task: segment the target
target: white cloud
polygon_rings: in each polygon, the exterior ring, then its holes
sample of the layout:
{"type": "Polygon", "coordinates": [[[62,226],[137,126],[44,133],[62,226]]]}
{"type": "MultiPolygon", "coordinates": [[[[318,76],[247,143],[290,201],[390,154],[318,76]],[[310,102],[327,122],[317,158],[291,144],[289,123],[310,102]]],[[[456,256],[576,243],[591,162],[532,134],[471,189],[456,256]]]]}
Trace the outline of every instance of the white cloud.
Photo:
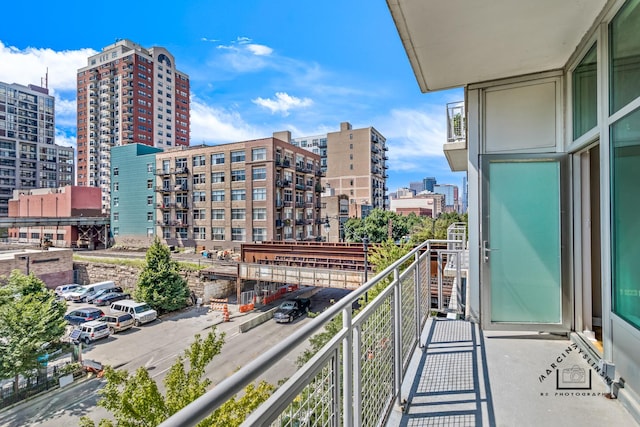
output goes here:
{"type": "Polygon", "coordinates": [[[424,169],[424,161],[435,157],[442,158],[443,154],[443,145],[446,141],[446,115],[439,108],[432,111],[422,110],[396,109],[391,111],[390,116],[380,118],[376,121],[374,126],[381,131],[388,141],[390,162],[394,170],[407,171],[419,171],[424,169]]]}
{"type": "Polygon", "coordinates": [[[287,116],[289,114],[289,110],[294,109],[307,107],[313,104],[312,100],[308,98],[300,98],[294,97],[283,92],[277,92],[275,95],[275,99],[263,98],[259,97],[251,101],[254,103],[270,110],[272,114],[280,112],[283,116],[287,116]]]}
{"type": "Polygon", "coordinates": [[[6,46],[0,41],[0,81],[25,85],[31,84],[40,85],[48,71],[48,86],[51,94],[55,95],[60,92],[73,91],[75,96],[77,73],[77,69],[86,66],[88,57],[95,54],[95,50],[87,49],[57,51],[47,48],[36,48],[28,47],[22,50],[15,47],[6,46]]]}
{"type": "Polygon", "coordinates": [[[222,61],[230,66],[234,70],[238,72],[253,72],[261,70],[274,65],[267,60],[272,55],[274,50],[270,47],[262,44],[251,43],[251,39],[244,37],[238,37],[238,39],[226,45],[220,44],[216,48],[225,52],[221,58],[216,58],[214,66],[219,67],[222,61]]]}
{"type": "Polygon", "coordinates": [[[258,44],[250,44],[246,45],[247,50],[248,50],[255,55],[260,56],[267,56],[272,54],[273,53],[273,49],[267,46],[258,44]]]}
{"type": "Polygon", "coordinates": [[[244,121],[237,112],[230,112],[204,104],[192,95],[190,106],[191,144],[196,145],[202,143],[212,143],[216,144],[241,141],[264,137],[265,134],[259,130],[253,128],[244,121]]]}
{"type": "Polygon", "coordinates": [[[77,148],[77,140],[76,136],[71,136],[66,134],[60,130],[56,130],[55,139],[55,143],[58,145],[77,148]]]}

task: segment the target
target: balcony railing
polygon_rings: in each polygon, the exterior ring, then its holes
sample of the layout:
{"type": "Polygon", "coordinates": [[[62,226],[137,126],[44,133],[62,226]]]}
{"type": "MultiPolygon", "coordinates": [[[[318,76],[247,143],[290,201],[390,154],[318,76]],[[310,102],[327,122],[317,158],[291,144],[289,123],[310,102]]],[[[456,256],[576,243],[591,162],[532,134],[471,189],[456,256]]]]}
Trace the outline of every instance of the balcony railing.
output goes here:
{"type": "Polygon", "coordinates": [[[456,142],[466,140],[466,119],[464,102],[456,102],[447,104],[447,136],[448,142],[456,142]]]}
{"type": "Polygon", "coordinates": [[[327,426],[384,426],[386,418],[393,406],[402,404],[401,384],[408,374],[408,365],[412,354],[418,345],[422,328],[433,311],[439,310],[458,316],[465,315],[465,297],[468,287],[463,292],[462,273],[466,250],[466,233],[451,234],[454,239],[426,241],[328,309],[288,337],[165,421],[160,426],[194,426],[280,361],[292,357],[292,352],[313,335],[325,331],[324,326],[333,319],[342,318],[342,328],[303,366],[276,390],[273,395],[247,418],[242,426],[322,425],[327,426]],[[354,313],[351,306],[363,299],[368,291],[382,284],[387,284],[360,312],[354,313]],[[449,294],[445,290],[445,279],[452,281],[449,294]],[[454,272],[455,279],[445,277],[447,271],[454,272]],[[434,262],[448,268],[436,268],[432,272],[434,262]]]}

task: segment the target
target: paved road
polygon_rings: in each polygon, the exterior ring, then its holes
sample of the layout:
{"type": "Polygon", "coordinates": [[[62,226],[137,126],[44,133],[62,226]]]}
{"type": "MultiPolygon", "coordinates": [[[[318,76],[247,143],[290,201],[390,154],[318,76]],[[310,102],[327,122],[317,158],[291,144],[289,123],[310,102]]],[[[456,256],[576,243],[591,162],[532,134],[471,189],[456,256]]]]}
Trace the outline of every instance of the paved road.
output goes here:
{"type": "MultiPolygon", "coordinates": [[[[273,321],[267,322],[245,333],[238,333],[238,325],[258,313],[251,313],[244,317],[233,317],[231,322],[218,323],[223,319],[221,313],[210,313],[205,309],[192,309],[110,337],[90,345],[83,351],[83,357],[132,372],[142,366],[146,367],[162,389],[161,382],[164,376],[177,357],[190,345],[195,334],[206,335],[212,326],[216,325],[216,330],[226,334],[225,341],[221,354],[215,357],[205,373],[216,384],[311,320],[306,317],[299,318],[291,324],[277,324],[273,321]]],[[[87,416],[95,421],[109,417],[109,413],[96,405],[99,397],[96,392],[105,385],[103,380],[94,378],[72,386],[39,397],[19,406],[0,413],[0,426],[30,426],[65,427],[77,425],[81,416],[87,416]]],[[[305,346],[301,346],[264,374],[262,378],[276,385],[280,379],[290,377],[295,371],[295,360],[305,346]]],[[[334,300],[339,299],[348,292],[335,289],[322,289],[312,299],[312,310],[320,311],[334,300]]]]}

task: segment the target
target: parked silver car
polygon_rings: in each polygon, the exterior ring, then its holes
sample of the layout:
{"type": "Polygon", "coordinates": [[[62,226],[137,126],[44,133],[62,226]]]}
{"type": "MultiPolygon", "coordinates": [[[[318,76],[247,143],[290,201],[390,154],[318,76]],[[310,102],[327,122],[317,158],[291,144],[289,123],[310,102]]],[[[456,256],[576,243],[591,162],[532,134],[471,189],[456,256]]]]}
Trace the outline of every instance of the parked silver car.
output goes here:
{"type": "Polygon", "coordinates": [[[94,320],[81,324],[76,328],[81,332],[77,338],[78,340],[88,344],[96,340],[108,337],[111,332],[107,323],[98,320],[94,320]]]}

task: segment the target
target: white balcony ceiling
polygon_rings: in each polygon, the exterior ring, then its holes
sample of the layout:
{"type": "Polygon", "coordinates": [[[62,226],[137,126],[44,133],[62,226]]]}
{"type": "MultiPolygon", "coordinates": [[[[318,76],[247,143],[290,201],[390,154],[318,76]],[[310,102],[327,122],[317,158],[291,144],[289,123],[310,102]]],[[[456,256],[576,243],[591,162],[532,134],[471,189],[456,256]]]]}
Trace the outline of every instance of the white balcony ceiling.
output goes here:
{"type": "Polygon", "coordinates": [[[562,68],[605,6],[608,0],[386,0],[422,92],[433,91],[512,76],[562,68]]]}

